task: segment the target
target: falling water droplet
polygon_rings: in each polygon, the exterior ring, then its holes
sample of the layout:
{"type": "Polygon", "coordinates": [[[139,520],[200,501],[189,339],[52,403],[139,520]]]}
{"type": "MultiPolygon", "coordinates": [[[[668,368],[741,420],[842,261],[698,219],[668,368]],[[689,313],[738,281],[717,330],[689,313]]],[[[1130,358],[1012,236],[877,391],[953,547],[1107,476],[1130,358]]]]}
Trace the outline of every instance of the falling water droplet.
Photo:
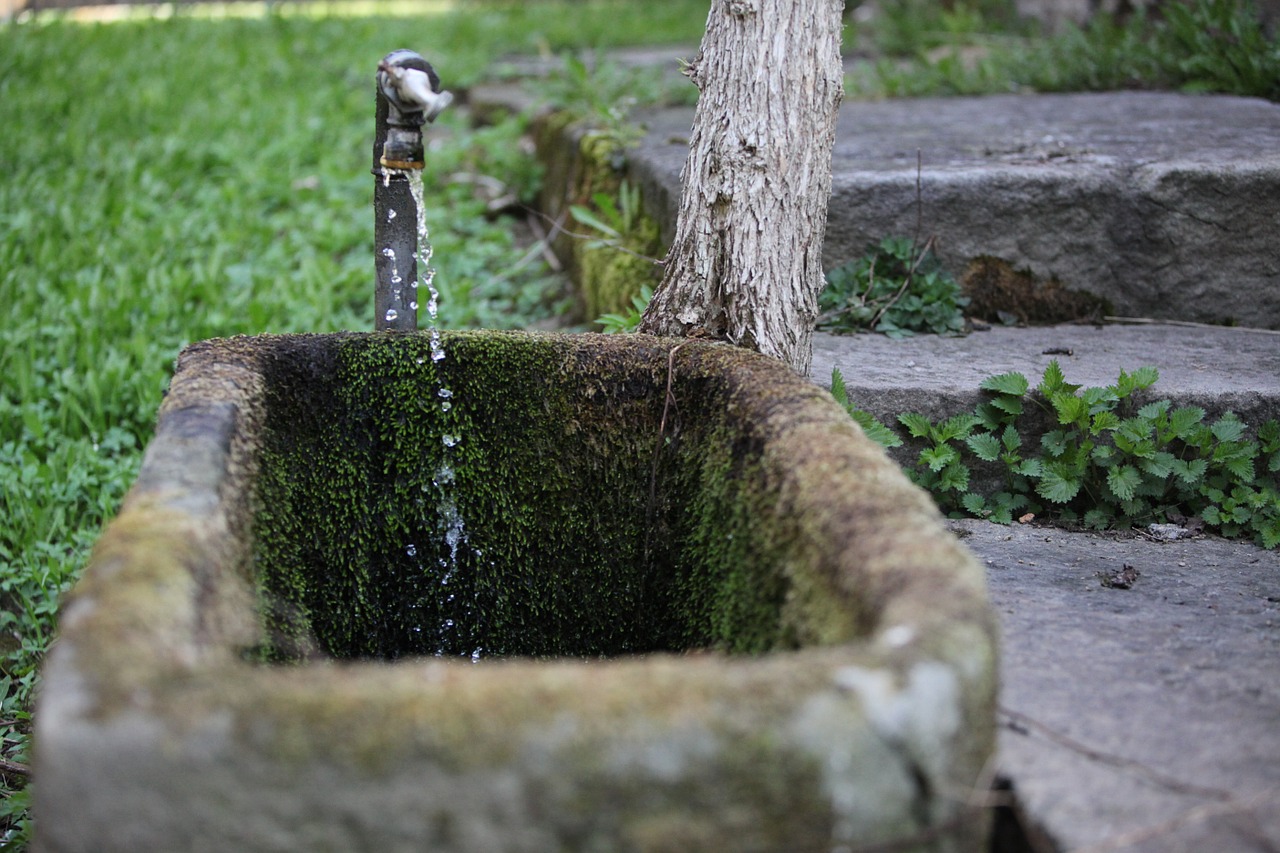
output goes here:
{"type": "Polygon", "coordinates": [[[442,398],[450,398],[453,396],[453,392],[449,389],[445,388],[441,388],[438,392],[438,396],[442,398]]]}
{"type": "Polygon", "coordinates": [[[382,252],[383,256],[391,259],[395,259],[395,251],[390,247],[383,247],[382,252]]]}
{"type": "Polygon", "coordinates": [[[419,304],[415,301],[409,301],[409,308],[412,310],[417,310],[419,304]]]}
{"type": "Polygon", "coordinates": [[[398,213],[393,209],[388,209],[387,216],[387,220],[390,221],[394,219],[398,213]]]}
{"type": "Polygon", "coordinates": [[[452,406],[450,402],[446,401],[441,403],[441,407],[442,411],[447,411],[451,410],[452,406]]]}
{"type": "Polygon", "coordinates": [[[398,315],[397,310],[393,308],[387,310],[385,315],[385,319],[387,322],[391,322],[397,319],[398,315]]]}
{"type": "Polygon", "coordinates": [[[409,557],[413,557],[417,555],[416,544],[410,543],[406,549],[406,553],[409,557]]]}
{"type": "Polygon", "coordinates": [[[447,447],[454,447],[460,442],[460,437],[449,434],[444,434],[442,437],[443,444],[447,447]]]}

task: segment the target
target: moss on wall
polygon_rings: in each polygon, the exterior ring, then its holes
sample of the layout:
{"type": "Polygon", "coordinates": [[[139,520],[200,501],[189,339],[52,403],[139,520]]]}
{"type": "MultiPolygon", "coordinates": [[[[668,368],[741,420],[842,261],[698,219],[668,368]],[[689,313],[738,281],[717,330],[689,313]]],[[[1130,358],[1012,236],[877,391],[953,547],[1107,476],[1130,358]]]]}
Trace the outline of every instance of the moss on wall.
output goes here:
{"type": "MultiPolygon", "coordinates": [[[[590,205],[597,192],[616,197],[625,175],[626,141],[610,131],[590,129],[571,113],[554,112],[534,120],[532,127],[539,160],[547,165],[539,204],[545,214],[552,219],[564,218],[570,232],[580,235],[592,229],[569,218],[570,205],[590,205]]],[[[577,289],[579,317],[589,322],[606,313],[624,313],[631,307],[630,302],[644,284],[656,284],[661,268],[647,258],[659,258],[664,254],[659,223],[641,211],[635,216],[635,223],[620,243],[628,252],[607,246],[591,245],[591,241],[561,231],[552,246],[565,265],[577,289]]]]}
{"type": "Polygon", "coordinates": [[[724,386],[708,379],[717,347],[691,345],[677,372],[676,398],[661,435],[668,349],[655,341],[651,359],[637,368],[632,345],[586,349],[554,336],[459,332],[444,335],[445,360],[433,363],[426,334],[282,338],[266,368],[269,413],[256,524],[256,560],[277,656],[292,657],[318,650],[330,656],[395,658],[406,654],[590,656],[703,647],[752,652],[774,647],[782,640],[780,613],[787,586],[775,557],[784,545],[765,520],[772,500],[759,473],[758,442],[729,422],[733,405],[724,386]]]}
{"type": "Polygon", "coordinates": [[[637,223],[618,245],[594,245],[585,241],[579,241],[574,248],[584,318],[592,321],[607,313],[626,314],[631,308],[631,300],[645,283],[656,287],[661,267],[651,259],[661,254],[658,224],[641,213],[637,223]]]}
{"type": "MultiPolygon", "coordinates": [[[[631,306],[631,300],[645,284],[656,285],[661,268],[649,259],[662,256],[663,250],[658,223],[644,213],[642,202],[634,213],[634,224],[616,245],[600,245],[580,239],[572,244],[573,260],[569,267],[575,271],[585,318],[591,322],[605,313],[626,313],[631,306]]],[[[617,198],[623,178],[619,163],[625,161],[625,144],[608,132],[588,132],[579,138],[578,180],[579,186],[575,194],[579,203],[587,203],[598,192],[617,198]]]]}

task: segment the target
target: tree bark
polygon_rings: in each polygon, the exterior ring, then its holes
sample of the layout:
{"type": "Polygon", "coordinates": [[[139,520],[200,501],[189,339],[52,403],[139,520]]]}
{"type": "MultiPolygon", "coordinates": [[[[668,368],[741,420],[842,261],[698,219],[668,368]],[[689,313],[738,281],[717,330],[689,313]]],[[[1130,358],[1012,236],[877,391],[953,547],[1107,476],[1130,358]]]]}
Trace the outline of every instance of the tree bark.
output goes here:
{"type": "Polygon", "coordinates": [[[804,375],[809,369],[818,296],[824,284],[821,256],[831,184],[831,157],[843,79],[840,49],[842,0],[714,0],[699,54],[686,72],[701,91],[682,177],[683,189],[674,240],[665,262],[664,277],[643,317],[640,331],[658,334],[709,337],[726,340],[780,358],[804,375]]]}

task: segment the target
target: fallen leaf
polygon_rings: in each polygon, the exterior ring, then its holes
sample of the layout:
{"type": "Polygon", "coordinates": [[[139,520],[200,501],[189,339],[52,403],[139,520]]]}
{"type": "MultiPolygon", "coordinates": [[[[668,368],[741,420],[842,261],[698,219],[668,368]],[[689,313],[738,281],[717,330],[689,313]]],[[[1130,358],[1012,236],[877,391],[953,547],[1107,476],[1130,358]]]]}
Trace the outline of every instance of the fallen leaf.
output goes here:
{"type": "Polygon", "coordinates": [[[1120,570],[1110,573],[1098,572],[1097,576],[1101,579],[1101,586],[1112,589],[1130,589],[1140,576],[1140,571],[1126,562],[1120,570]]]}

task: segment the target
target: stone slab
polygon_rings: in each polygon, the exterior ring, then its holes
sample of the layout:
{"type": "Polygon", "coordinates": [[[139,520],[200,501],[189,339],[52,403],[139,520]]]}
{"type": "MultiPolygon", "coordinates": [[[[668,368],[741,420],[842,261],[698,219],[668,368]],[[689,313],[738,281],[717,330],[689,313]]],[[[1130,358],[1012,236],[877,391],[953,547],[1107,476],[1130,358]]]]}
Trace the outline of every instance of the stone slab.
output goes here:
{"type": "MultiPolygon", "coordinates": [[[[829,268],[864,254],[867,246],[889,235],[935,235],[940,257],[957,276],[970,258],[988,254],[1109,300],[1114,314],[1280,328],[1280,105],[1258,99],[1143,92],[1023,95],[848,102],[842,107],[833,157],[833,187],[824,257],[829,268]]],[[[651,111],[640,116],[650,133],[631,156],[630,170],[671,237],[693,112],[687,108],[651,111]]]]}
{"type": "Polygon", "coordinates": [[[1107,324],[1017,328],[999,327],[957,338],[923,335],[894,341],[882,335],[815,335],[811,378],[829,386],[832,370],[840,369],[852,401],[890,424],[903,411],[918,411],[936,418],[971,410],[983,397],[978,384],[988,376],[1018,370],[1036,385],[1050,361],[1058,360],[1068,382],[1088,386],[1113,385],[1121,368],[1130,372],[1147,365],[1158,369],[1159,380],[1148,393],[1155,399],[1170,399],[1177,405],[1199,405],[1213,416],[1230,409],[1251,425],[1280,417],[1280,333],[1240,328],[1192,327],[1170,324],[1130,325],[1107,324]]]}
{"type": "Polygon", "coordinates": [[[1168,542],[964,520],[953,527],[987,566],[990,595],[1002,621],[1003,647],[999,761],[1024,809],[1060,849],[1147,851],[1265,851],[1280,845],[1280,554],[1214,538],[1168,542]],[[1139,573],[1130,589],[1106,588],[1099,579],[1128,565],[1139,573]]]}

